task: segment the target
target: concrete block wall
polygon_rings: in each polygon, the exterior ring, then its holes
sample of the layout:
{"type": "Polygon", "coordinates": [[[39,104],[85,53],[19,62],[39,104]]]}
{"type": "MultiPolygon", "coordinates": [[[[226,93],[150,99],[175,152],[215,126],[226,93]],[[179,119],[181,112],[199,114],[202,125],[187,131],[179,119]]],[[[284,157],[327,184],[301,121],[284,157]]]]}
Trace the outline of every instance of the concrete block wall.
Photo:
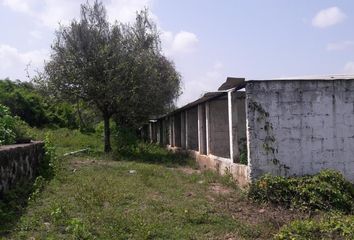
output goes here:
{"type": "Polygon", "coordinates": [[[44,154],[44,144],[41,142],[34,142],[27,144],[9,145],[0,147],[0,196],[7,192],[9,189],[13,188],[16,184],[20,184],[28,181],[34,179],[37,173],[40,162],[43,160],[44,154]]]}
{"type": "Polygon", "coordinates": [[[229,133],[228,102],[227,95],[220,98],[212,100],[207,104],[209,104],[208,111],[209,109],[208,118],[208,123],[209,141],[208,143],[210,154],[221,157],[226,158],[230,158],[230,138],[229,133]]]}
{"type": "Polygon", "coordinates": [[[232,123],[233,145],[233,162],[239,163],[240,152],[246,152],[247,150],[246,125],[246,115],[245,96],[245,92],[235,91],[231,93],[232,99],[232,123]]]}
{"type": "Polygon", "coordinates": [[[182,114],[178,113],[174,115],[173,116],[173,129],[174,145],[172,146],[181,147],[181,115],[182,114]]]}
{"type": "Polygon", "coordinates": [[[342,172],[347,179],[354,181],[354,80],[286,80],[282,81],[249,81],[246,87],[247,125],[250,176],[252,179],[267,173],[286,176],[313,174],[328,168],[342,172]]]}
{"type": "Polygon", "coordinates": [[[181,125],[180,131],[181,139],[181,148],[186,149],[186,115],[185,111],[182,111],[180,114],[181,121],[180,119],[181,125]]]}
{"type": "Polygon", "coordinates": [[[187,122],[186,126],[187,130],[186,137],[187,138],[186,143],[186,148],[189,149],[197,151],[199,150],[198,139],[198,108],[197,106],[186,110],[186,122],[187,122]]]}

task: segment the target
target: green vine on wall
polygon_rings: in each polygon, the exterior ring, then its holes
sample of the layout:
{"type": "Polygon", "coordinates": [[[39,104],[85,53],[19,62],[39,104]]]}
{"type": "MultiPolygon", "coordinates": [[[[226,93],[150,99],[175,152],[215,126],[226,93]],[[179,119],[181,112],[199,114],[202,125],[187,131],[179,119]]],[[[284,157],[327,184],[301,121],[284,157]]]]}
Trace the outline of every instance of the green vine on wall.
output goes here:
{"type": "Polygon", "coordinates": [[[270,155],[271,159],[270,161],[275,165],[279,167],[280,170],[284,169],[286,176],[290,167],[289,167],[285,164],[281,163],[276,157],[278,150],[276,146],[276,140],[273,131],[273,126],[271,122],[269,120],[269,113],[258,103],[254,101],[250,101],[248,105],[249,109],[253,111],[258,113],[256,120],[260,125],[264,124],[262,129],[264,129],[266,136],[263,142],[262,146],[268,156],[270,155]]]}

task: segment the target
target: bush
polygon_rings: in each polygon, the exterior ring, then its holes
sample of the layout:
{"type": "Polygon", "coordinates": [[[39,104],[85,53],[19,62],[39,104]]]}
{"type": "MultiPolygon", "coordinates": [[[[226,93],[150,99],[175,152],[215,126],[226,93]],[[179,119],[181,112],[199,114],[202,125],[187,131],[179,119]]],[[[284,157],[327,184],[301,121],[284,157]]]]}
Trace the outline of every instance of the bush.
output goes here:
{"type": "Polygon", "coordinates": [[[256,201],[264,202],[268,202],[279,205],[306,210],[336,210],[348,213],[354,211],[354,188],[352,184],[346,180],[340,173],[333,170],[324,170],[314,176],[296,177],[288,178],[277,176],[265,175],[251,185],[249,192],[249,196],[256,201]]]}
{"type": "Polygon", "coordinates": [[[57,156],[56,152],[56,148],[53,143],[52,141],[52,137],[50,133],[47,133],[44,140],[45,146],[44,145],[45,153],[44,158],[40,166],[39,171],[39,175],[43,177],[43,178],[47,180],[52,178],[56,175],[57,175],[60,170],[61,167],[59,159],[57,156]]]}
{"type": "Polygon", "coordinates": [[[280,240],[291,239],[317,239],[354,239],[354,216],[345,216],[338,214],[333,214],[324,217],[322,220],[317,221],[313,220],[305,220],[301,221],[297,220],[286,226],[281,229],[278,234],[275,235],[274,239],[280,240]]]}
{"type": "Polygon", "coordinates": [[[27,124],[20,119],[21,118],[11,116],[10,113],[9,109],[5,106],[0,104],[0,145],[3,145],[17,143],[21,143],[30,141],[29,128],[28,124],[27,124]]]}
{"type": "Polygon", "coordinates": [[[7,107],[12,115],[17,116],[33,127],[54,126],[73,128],[77,128],[79,124],[75,107],[71,104],[67,102],[54,99],[40,93],[32,83],[16,81],[11,81],[6,79],[4,80],[0,80],[0,103],[7,107]]]}
{"type": "Polygon", "coordinates": [[[0,145],[10,144],[15,143],[16,135],[14,131],[15,125],[15,118],[14,118],[11,116],[8,108],[0,104],[0,145]]]}
{"type": "Polygon", "coordinates": [[[135,131],[129,128],[116,127],[115,137],[115,141],[118,153],[125,154],[125,153],[129,153],[134,151],[138,144],[138,140],[139,140],[135,131]]]}

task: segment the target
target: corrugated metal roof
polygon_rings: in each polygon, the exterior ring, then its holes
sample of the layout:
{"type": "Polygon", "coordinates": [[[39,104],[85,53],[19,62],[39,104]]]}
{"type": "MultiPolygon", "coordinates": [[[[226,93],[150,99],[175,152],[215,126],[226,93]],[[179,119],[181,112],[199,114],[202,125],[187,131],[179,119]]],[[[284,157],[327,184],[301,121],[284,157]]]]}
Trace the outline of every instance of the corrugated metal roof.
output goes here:
{"type": "Polygon", "coordinates": [[[175,110],[165,115],[157,117],[156,119],[160,119],[174,114],[182,111],[196,106],[201,103],[220,97],[223,95],[226,95],[227,91],[232,89],[234,90],[238,90],[244,88],[246,84],[245,79],[246,78],[240,78],[228,77],[224,83],[219,87],[218,91],[214,92],[209,92],[205,93],[202,97],[175,110]]]}
{"type": "Polygon", "coordinates": [[[354,80],[354,74],[331,74],[329,75],[315,75],[301,76],[289,77],[285,77],[266,79],[247,79],[246,82],[257,81],[268,81],[291,80],[354,80]]]}

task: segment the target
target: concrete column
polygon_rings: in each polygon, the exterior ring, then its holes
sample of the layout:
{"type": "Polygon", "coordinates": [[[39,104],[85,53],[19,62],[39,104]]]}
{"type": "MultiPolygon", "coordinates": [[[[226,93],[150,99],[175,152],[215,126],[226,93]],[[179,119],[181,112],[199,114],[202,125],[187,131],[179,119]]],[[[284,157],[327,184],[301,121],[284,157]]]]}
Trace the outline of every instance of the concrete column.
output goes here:
{"type": "Polygon", "coordinates": [[[186,109],[185,114],[185,136],[186,144],[185,142],[186,149],[189,149],[188,138],[188,112],[186,109]]]}
{"type": "Polygon", "coordinates": [[[232,110],[232,91],[229,91],[227,96],[228,98],[228,118],[229,130],[229,134],[230,152],[230,159],[233,163],[233,155],[234,157],[233,150],[233,131],[232,110]]]}
{"type": "Polygon", "coordinates": [[[161,130],[160,123],[158,120],[156,123],[156,133],[157,137],[156,135],[156,140],[157,144],[161,144],[161,130]]]}
{"type": "Polygon", "coordinates": [[[203,104],[199,104],[198,107],[198,141],[199,153],[204,154],[206,154],[206,143],[205,118],[205,105],[203,104]]]}
{"type": "Polygon", "coordinates": [[[209,133],[210,135],[209,131],[210,133],[209,126],[209,102],[206,102],[205,104],[206,110],[205,108],[205,113],[206,117],[205,120],[206,136],[206,154],[209,155],[210,153],[210,138],[209,133]]]}
{"type": "Polygon", "coordinates": [[[173,137],[172,128],[173,124],[172,126],[172,121],[171,117],[168,117],[168,122],[167,120],[169,132],[169,145],[172,146],[173,144],[173,139],[172,141],[173,137]]]}
{"type": "Polygon", "coordinates": [[[152,124],[154,123],[150,122],[149,123],[149,141],[150,143],[153,142],[153,129],[152,124]]]}

